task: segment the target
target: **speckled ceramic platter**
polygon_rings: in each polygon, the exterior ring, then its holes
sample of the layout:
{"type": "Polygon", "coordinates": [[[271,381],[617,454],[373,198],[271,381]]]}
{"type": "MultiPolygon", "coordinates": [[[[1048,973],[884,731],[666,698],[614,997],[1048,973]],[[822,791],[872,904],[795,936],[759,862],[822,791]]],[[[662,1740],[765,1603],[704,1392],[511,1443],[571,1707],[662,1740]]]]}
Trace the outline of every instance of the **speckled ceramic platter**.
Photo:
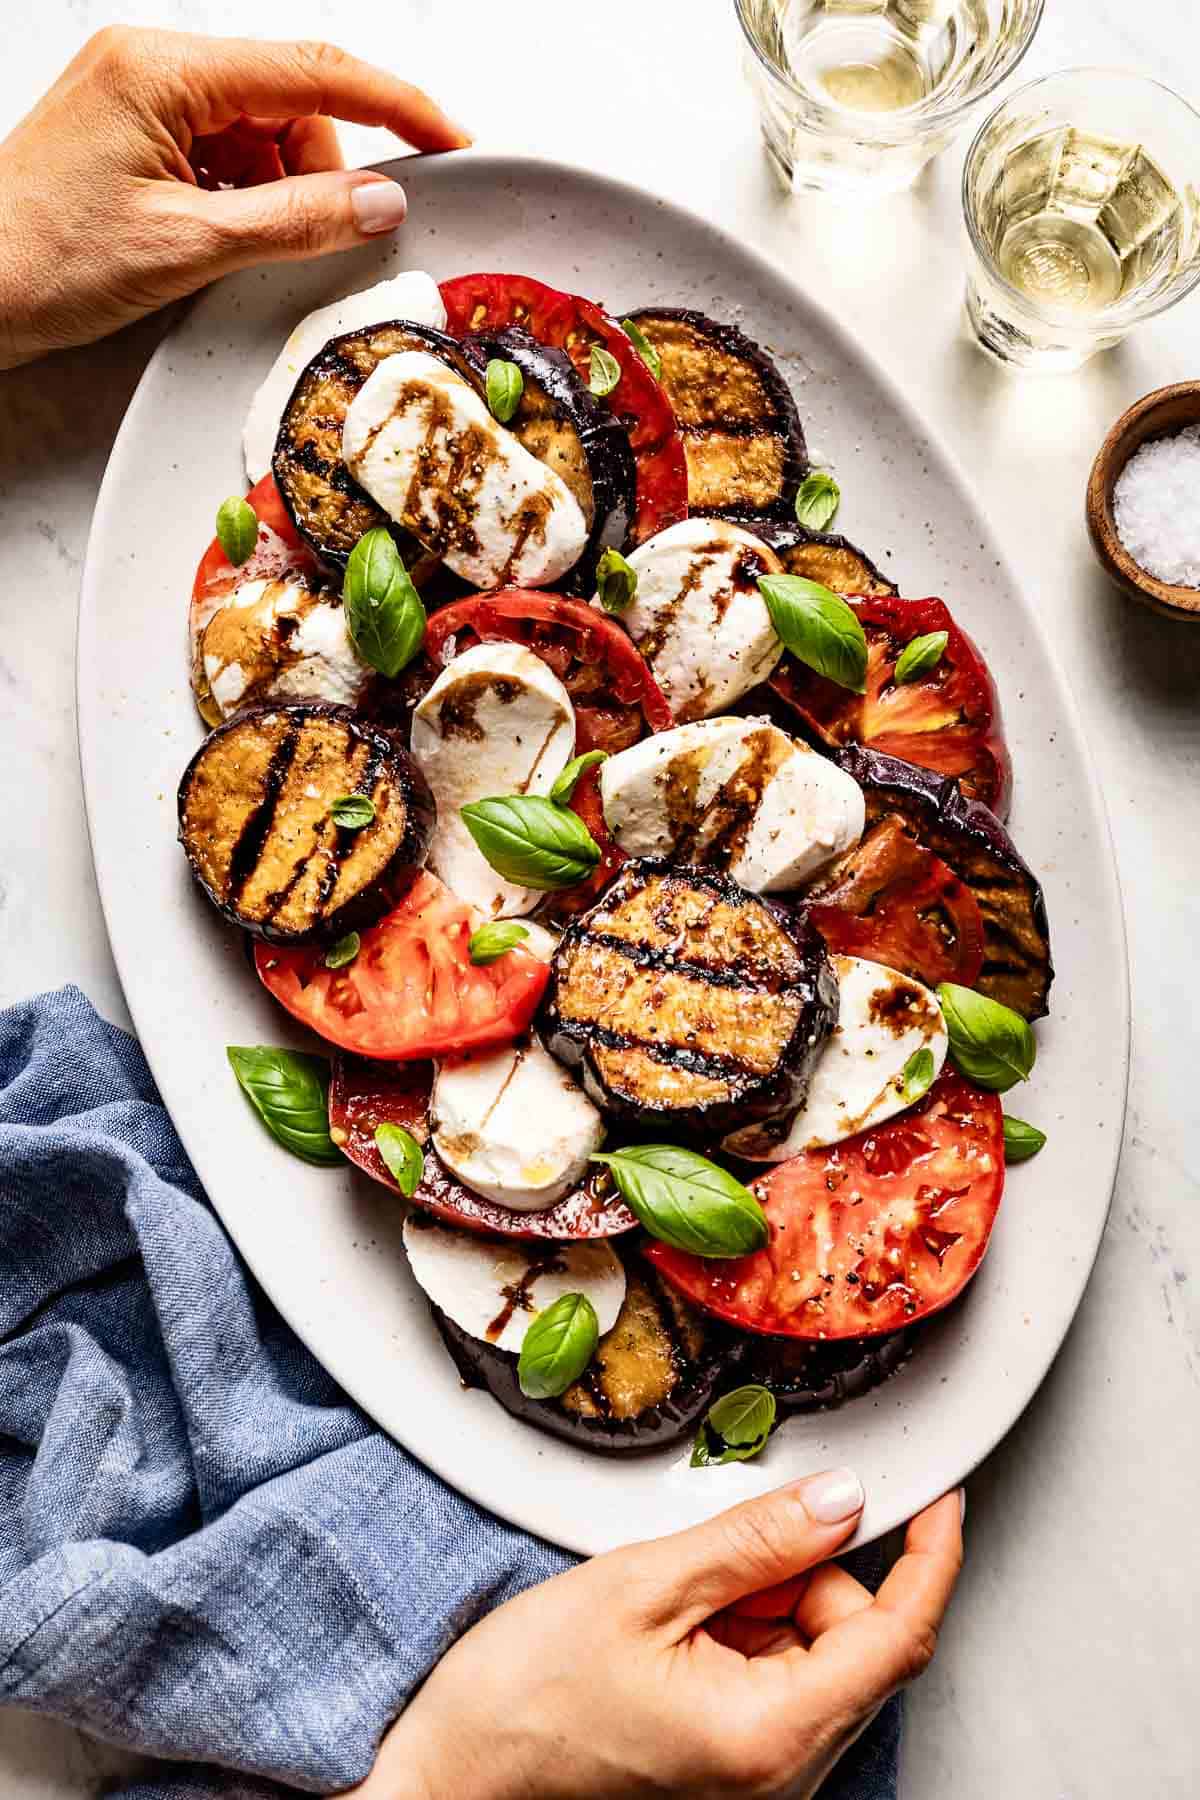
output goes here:
{"type": "Polygon", "coordinates": [[[856,1466],[868,1490],[864,1539],[888,1529],[967,1474],[1013,1424],[1048,1370],[1081,1297],[1107,1214],[1121,1133],[1128,1046],[1127,974],[1120,902],[1103,809],[1073,703],[1039,625],[969,484],[890,383],[814,299],[772,267],[699,219],[638,191],[553,164],[475,154],[403,165],[413,218],[396,240],[335,260],[244,274],[211,290],[158,351],[128,411],[97,505],[83,588],[79,649],[79,714],[83,771],[99,887],[127,999],[166,1102],[215,1206],[250,1266],[293,1328],[370,1414],[447,1480],[509,1519],[574,1549],[592,1552],[694,1521],[751,1492],[835,1463],[856,1466]],[[516,1423],[484,1393],[463,1390],[405,1267],[396,1202],[353,1171],[317,1171],[288,1158],[261,1130],[229,1076],[226,1044],[300,1041],[247,970],[241,946],[194,889],[175,841],[175,784],[202,731],[189,696],[184,634],[187,594],[219,500],[241,486],[240,431],[249,398],[294,321],[311,308],[408,265],[442,278],[474,269],[515,268],[606,302],[619,315],[639,304],[679,303],[735,320],[772,350],[793,387],[811,441],[836,468],[846,497],[838,523],[914,595],[941,593],[987,653],[1004,701],[1017,778],[1012,833],[1046,885],[1058,972],[1051,1019],[1038,1027],[1040,1063],[1018,1109],[1050,1132],[1043,1155],[1013,1172],[988,1257],[962,1303],[924,1333],[913,1359],[882,1387],[838,1411],[789,1422],[758,1462],[691,1472],[683,1449],[606,1462],[516,1423]]]}

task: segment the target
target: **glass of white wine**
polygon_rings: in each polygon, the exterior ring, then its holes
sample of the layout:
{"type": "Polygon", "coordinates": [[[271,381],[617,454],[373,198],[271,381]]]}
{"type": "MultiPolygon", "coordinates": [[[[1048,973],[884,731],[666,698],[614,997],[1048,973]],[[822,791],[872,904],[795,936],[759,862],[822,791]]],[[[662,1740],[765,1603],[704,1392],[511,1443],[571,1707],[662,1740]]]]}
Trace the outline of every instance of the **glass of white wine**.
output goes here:
{"type": "Polygon", "coordinates": [[[1045,0],[735,0],[735,9],[746,38],[745,67],[760,110],[764,140],[774,168],[788,189],[818,189],[867,195],[897,191],[910,185],[927,162],[948,144],[968,109],[989,93],[1012,70],[1028,46],[1041,19],[1045,0]]]}
{"type": "Polygon", "coordinates": [[[1075,370],[1098,350],[1117,344],[1134,324],[1173,305],[1200,282],[1200,114],[1171,90],[1147,78],[1107,69],[1085,68],[1050,75],[1015,92],[984,122],[967,155],[962,184],[968,244],[967,315],[975,338],[988,353],[1010,367],[1050,372],[1075,370]]]}

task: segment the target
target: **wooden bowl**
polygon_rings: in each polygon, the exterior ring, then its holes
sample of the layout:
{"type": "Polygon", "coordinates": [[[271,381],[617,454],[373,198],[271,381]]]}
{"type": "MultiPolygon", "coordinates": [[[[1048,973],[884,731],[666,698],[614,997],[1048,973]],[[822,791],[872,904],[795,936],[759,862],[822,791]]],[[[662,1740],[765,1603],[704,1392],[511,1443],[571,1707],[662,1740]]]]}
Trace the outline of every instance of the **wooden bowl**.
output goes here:
{"type": "Polygon", "coordinates": [[[1113,513],[1113,488],[1130,457],[1149,439],[1169,435],[1188,425],[1200,423],[1200,382],[1187,382],[1161,388],[1145,396],[1120,417],[1107,436],[1095,460],[1088,483],[1086,503],[1087,522],[1095,551],[1107,574],[1132,597],[1177,620],[1200,622],[1200,589],[1170,584],[1157,579],[1136,562],[1118,538],[1113,513]]]}

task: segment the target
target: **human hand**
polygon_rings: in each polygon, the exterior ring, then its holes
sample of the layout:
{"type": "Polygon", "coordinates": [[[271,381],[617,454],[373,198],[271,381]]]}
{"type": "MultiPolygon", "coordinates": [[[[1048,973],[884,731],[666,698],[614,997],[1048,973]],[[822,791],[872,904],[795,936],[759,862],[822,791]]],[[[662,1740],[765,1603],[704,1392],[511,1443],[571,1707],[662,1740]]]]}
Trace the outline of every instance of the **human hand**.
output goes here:
{"type": "Polygon", "coordinates": [[[854,1533],[864,1500],[856,1477],[843,1470],[816,1475],[740,1505],[704,1524],[665,1539],[601,1556],[507,1603],[468,1632],[441,1662],[384,1741],[372,1775],[352,1793],[357,1800],[588,1800],[650,1796],[742,1797],[787,1794],[807,1800],[886,1698],[928,1665],[961,1562],[961,1502],[951,1493],[911,1522],[903,1553],[875,1596],[828,1559],[854,1533]]]}
{"type": "Polygon", "coordinates": [[[401,223],[406,208],[403,188],[379,175],[343,169],[333,118],[390,129],[422,151],[460,148],[471,140],[422,91],[327,44],[263,42],[111,27],[90,39],[44,98],[0,145],[0,368],[14,366],[51,349],[92,341],[230,271],[256,263],[342,251],[401,223]]]}

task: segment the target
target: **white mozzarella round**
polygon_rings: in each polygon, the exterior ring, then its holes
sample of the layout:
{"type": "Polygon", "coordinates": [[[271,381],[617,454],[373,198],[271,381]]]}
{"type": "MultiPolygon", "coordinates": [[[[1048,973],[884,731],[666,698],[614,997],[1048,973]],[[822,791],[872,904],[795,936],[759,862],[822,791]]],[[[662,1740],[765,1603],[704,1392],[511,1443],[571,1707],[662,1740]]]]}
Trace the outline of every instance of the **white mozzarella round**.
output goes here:
{"type": "Polygon", "coordinates": [[[723,521],[689,517],[653,537],[633,551],[628,560],[638,575],[635,597],[619,617],[650,666],[677,720],[688,722],[720,713],[770,674],[784,649],[757,586],[757,575],[782,572],[782,565],[767,544],[740,527],[723,521]]]}
{"type": "Polygon", "coordinates": [[[608,759],[598,770],[605,821],[620,847],[632,856],[665,855],[701,863],[718,858],[735,880],[750,892],[769,893],[795,888],[859,841],[866,821],[862,790],[843,770],[764,719],[723,717],[689,723],[647,738],[608,759]]]}
{"type": "Polygon", "coordinates": [[[479,589],[512,584],[537,587],[552,583],[575,565],[587,541],[587,526],[581,508],[561,478],[493,417],[477,390],[448,365],[426,352],[408,351],[380,361],[348,408],[342,443],[344,461],[360,484],[392,518],[442,556],[446,566],[479,589]]]}
{"type": "Polygon", "coordinates": [[[522,646],[510,643],[484,643],[462,653],[445,668],[414,712],[410,747],[428,780],[437,804],[437,819],[428,858],[431,867],[455,894],[490,918],[529,913],[543,899],[542,892],[508,883],[492,869],[476,846],[461,816],[462,806],[487,797],[517,794],[546,794],[573,753],[575,730],[574,711],[565,687],[542,660],[522,646]]]}
{"type": "Polygon", "coordinates": [[[442,1161],[472,1190],[515,1211],[542,1211],[578,1185],[588,1170],[590,1156],[601,1147],[605,1130],[600,1113],[569,1074],[535,1039],[441,1062],[436,1068],[430,1104],[432,1141],[442,1161]]]}
{"type": "Polygon", "coordinates": [[[779,1162],[809,1149],[833,1144],[903,1112],[912,1102],[905,1097],[904,1067],[924,1047],[931,1051],[935,1078],[944,1064],[949,1040],[937,996],[917,980],[880,964],[836,954],[831,958],[838,978],[840,998],[839,1021],[818,1059],[805,1104],[793,1120],[786,1138],[773,1144],[752,1126],[725,1139],[725,1147],[752,1161],[779,1162]]]}
{"type": "Polygon", "coordinates": [[[595,1310],[601,1337],[613,1328],[625,1297],[626,1280],[622,1264],[605,1241],[533,1244],[516,1240],[497,1240],[437,1223],[414,1211],[404,1222],[404,1241],[413,1275],[430,1300],[466,1333],[506,1351],[519,1352],[533,1317],[567,1293],[584,1293],[595,1310]]]}
{"type": "Polygon", "coordinates": [[[520,946],[540,960],[548,962],[552,959],[562,935],[561,931],[553,931],[533,920],[527,920],[523,923],[528,934],[520,946]]]}
{"type": "Polygon", "coordinates": [[[406,320],[442,331],[447,317],[437,285],[428,273],[407,271],[313,311],[295,327],[252,400],[243,431],[243,451],[248,482],[253,485],[269,472],[283,413],[302,370],[332,337],[395,320],[406,320]]]}
{"type": "Polygon", "coordinates": [[[217,711],[223,718],[241,706],[271,700],[319,699],[341,704],[356,704],[372,676],[369,666],[360,658],[349,637],[340,597],[296,577],[244,580],[225,596],[205,627],[201,640],[201,663],[204,679],[217,711]]]}

